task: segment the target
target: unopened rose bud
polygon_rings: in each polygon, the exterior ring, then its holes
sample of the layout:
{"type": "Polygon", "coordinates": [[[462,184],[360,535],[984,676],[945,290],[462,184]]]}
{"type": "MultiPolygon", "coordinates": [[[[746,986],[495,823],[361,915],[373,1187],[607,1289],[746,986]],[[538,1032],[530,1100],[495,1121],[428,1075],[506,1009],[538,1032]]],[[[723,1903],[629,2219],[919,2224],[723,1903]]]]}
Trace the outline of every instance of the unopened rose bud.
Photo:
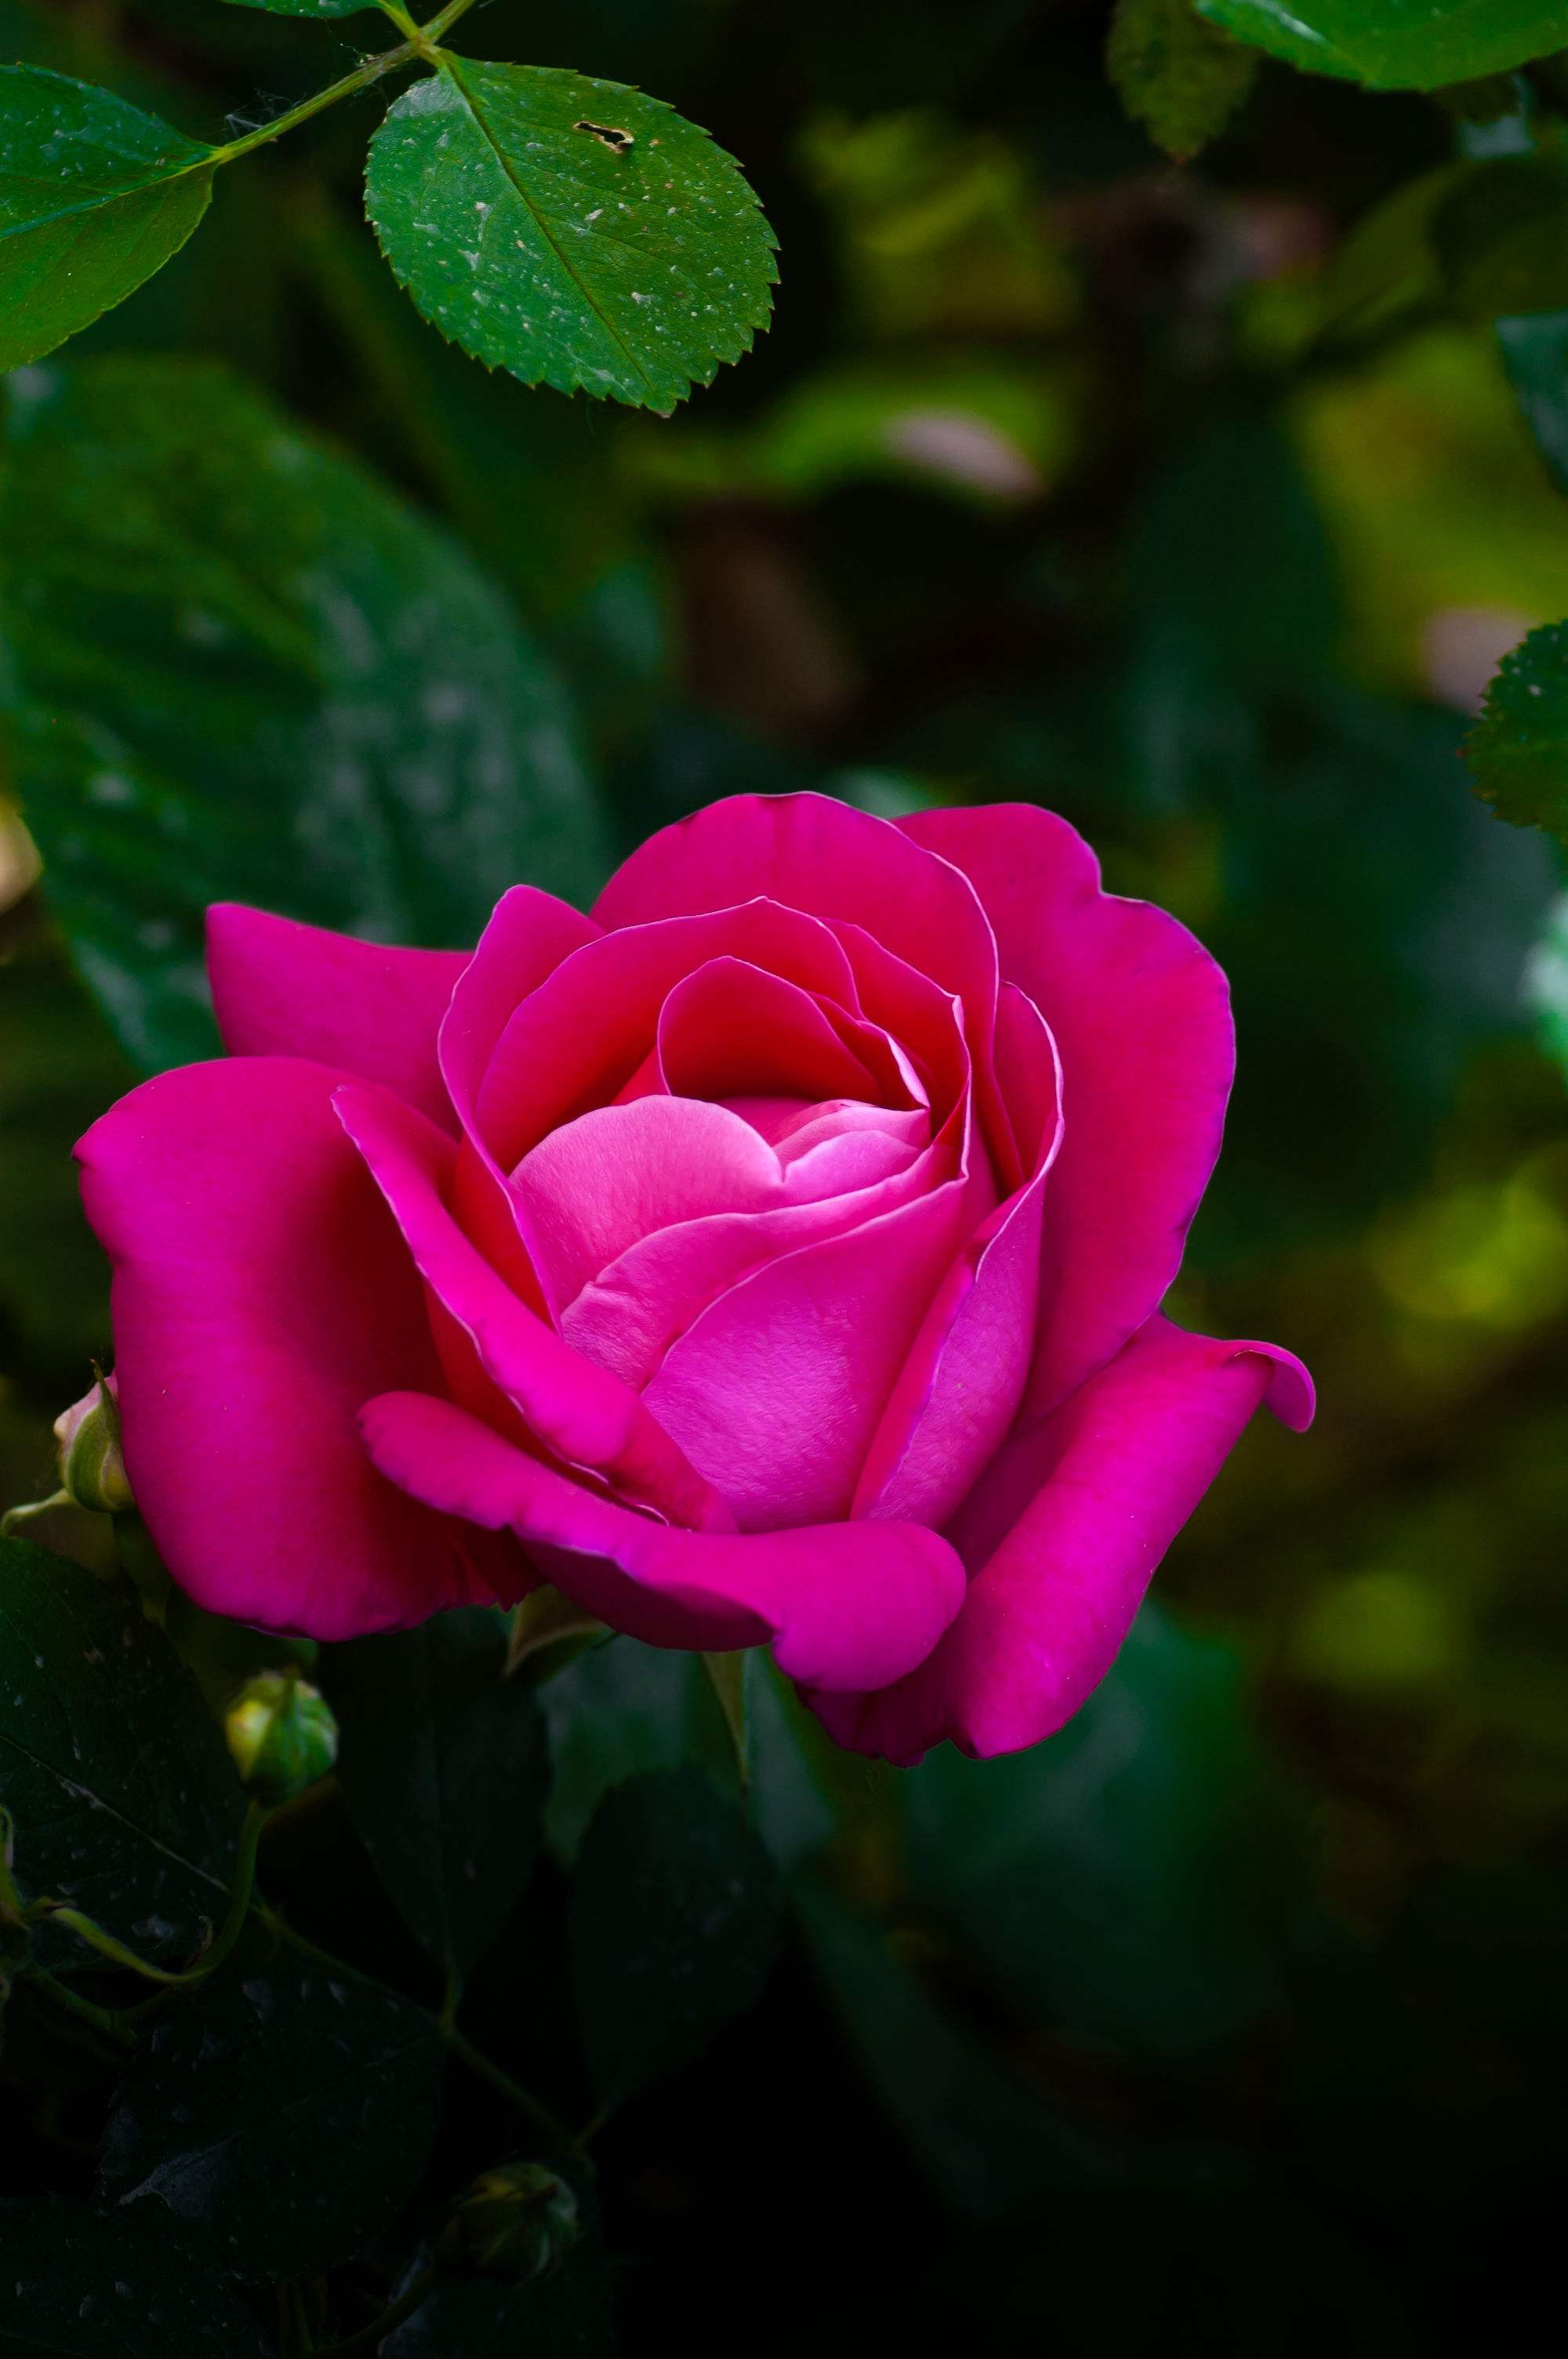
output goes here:
{"type": "Polygon", "coordinates": [[[273,1807],[292,1798],[333,1768],[338,1750],[338,1729],[332,1712],[319,1691],[290,1670],[260,1674],[243,1686],[229,1707],[224,1723],[225,1737],[241,1777],[261,1802],[273,1807]]]}
{"type": "Polygon", "coordinates": [[[120,1422],[114,1377],[100,1377],[91,1391],[57,1419],[54,1426],[62,1485],[76,1505],[93,1511],[111,1514],[126,1512],[135,1505],[122,1454],[120,1422]]]}
{"type": "Polygon", "coordinates": [[[542,2164],[517,2162],[482,2173],[456,2203],[436,2242],[437,2261],[455,2272],[526,2279],[541,2275],[578,2236],[580,2225],[576,2193],[563,2179],[542,2164]]]}

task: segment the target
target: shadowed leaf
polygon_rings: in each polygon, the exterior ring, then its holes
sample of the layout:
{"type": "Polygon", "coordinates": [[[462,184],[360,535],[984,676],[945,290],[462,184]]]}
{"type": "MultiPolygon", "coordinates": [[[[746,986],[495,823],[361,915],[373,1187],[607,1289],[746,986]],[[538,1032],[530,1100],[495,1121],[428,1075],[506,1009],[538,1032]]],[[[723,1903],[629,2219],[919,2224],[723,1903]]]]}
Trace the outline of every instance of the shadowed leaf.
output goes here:
{"type": "Polygon", "coordinates": [[[219,1731],[167,1640],[144,1621],[128,1583],[109,1585],[79,1566],[14,1538],[0,1538],[0,1799],[16,1822],[16,1870],[27,1894],[67,1899],[140,1951],[191,1951],[223,1909],[243,1803],[219,1731]]]}

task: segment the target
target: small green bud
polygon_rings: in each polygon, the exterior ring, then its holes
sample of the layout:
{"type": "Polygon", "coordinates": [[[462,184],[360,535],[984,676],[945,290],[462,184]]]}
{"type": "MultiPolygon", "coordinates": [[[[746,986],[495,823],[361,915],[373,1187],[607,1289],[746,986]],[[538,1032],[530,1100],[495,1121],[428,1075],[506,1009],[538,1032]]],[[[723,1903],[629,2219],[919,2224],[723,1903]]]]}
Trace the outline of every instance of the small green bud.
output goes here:
{"type": "Polygon", "coordinates": [[[224,1734],[241,1778],[262,1802],[274,1807],[292,1798],[333,1768],[338,1750],[338,1728],[332,1713],[323,1696],[293,1669],[256,1675],[237,1692],[225,1715],[224,1734]]]}
{"type": "Polygon", "coordinates": [[[455,2205],[436,2241],[437,2262],[458,2274],[497,2276],[521,2280],[540,2276],[580,2234],[578,2199],[572,2188],[554,2171],[538,2163],[518,2162],[494,2168],[477,2178],[455,2205]]]}
{"type": "Polygon", "coordinates": [[[96,1512],[113,1514],[126,1512],[135,1505],[122,1454],[120,1422],[114,1377],[99,1377],[92,1390],[54,1421],[62,1487],[80,1506],[96,1512]]]}

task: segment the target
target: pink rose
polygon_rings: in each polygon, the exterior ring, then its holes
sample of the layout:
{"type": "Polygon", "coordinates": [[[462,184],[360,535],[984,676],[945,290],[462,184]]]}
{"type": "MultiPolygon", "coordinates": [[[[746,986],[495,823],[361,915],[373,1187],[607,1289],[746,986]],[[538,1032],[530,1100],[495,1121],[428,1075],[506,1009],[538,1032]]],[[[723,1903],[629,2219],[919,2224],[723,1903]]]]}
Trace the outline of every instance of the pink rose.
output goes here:
{"type": "Polygon", "coordinates": [[[110,1255],[124,1454],[137,1501],[175,1577],[200,1603],[241,1620],[333,1638],[519,1595],[546,1579],[603,1621],[657,1646],[719,1650],[766,1642],[841,1744],[909,1763],[943,1737],[981,1756],[1035,1743],[1061,1724],[1108,1669],[1155,1566],[1261,1401],[1297,1429],[1312,1415],[1306,1373],[1275,1346],[1190,1336],[1159,1314],[1219,1144],[1234,1057],[1225,977],[1185,929],[1152,907],[1104,895],[1091,853],[1064,821],[1027,805],[929,811],[895,825],[809,794],[724,801],[652,838],[616,874],[589,918],[524,885],[505,893],[473,955],[378,948],[232,905],[211,912],[210,972],[230,1059],[164,1073],[120,1102],[80,1145],[87,1213],[110,1255]]]}

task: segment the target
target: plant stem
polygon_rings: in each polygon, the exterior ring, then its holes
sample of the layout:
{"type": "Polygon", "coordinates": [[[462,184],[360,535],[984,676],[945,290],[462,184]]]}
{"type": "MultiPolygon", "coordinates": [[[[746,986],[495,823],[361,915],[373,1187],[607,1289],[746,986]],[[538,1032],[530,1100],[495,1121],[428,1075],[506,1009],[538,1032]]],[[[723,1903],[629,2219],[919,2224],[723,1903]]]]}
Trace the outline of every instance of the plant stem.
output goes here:
{"type": "Polygon", "coordinates": [[[224,1962],[237,1941],[251,1913],[258,1843],[271,1814],[254,1799],[249,1805],[237,1849],[235,1877],[224,1919],[210,1947],[185,1973],[162,1977],[168,1986],[123,2012],[123,2020],[133,2026],[163,2007],[179,1990],[196,1987],[224,1962]]]}
{"type": "Polygon", "coordinates": [[[476,0],[449,0],[449,4],[424,27],[425,38],[433,44],[438,43],[449,29],[476,4],[476,0]]]}
{"type": "Polygon", "coordinates": [[[446,31],[476,4],[476,0],[453,0],[424,27],[417,25],[397,0],[375,0],[383,12],[423,55],[431,56],[446,31]]]}
{"type": "Polygon", "coordinates": [[[117,2014],[83,1998],[52,1975],[42,1970],[35,1970],[27,1977],[28,1985],[122,2046],[135,2046],[135,2037],[117,2014]]]}
{"type": "MultiPolygon", "coordinates": [[[[442,2014],[421,2007],[436,2036],[455,2058],[508,2098],[557,2152],[576,2162],[587,2159],[582,2146],[556,2114],[475,2046],[442,2014]]],[[[384,1987],[373,1976],[328,1951],[294,1929],[280,1914],[259,1903],[259,1912],[269,1931],[320,1969],[378,1989],[384,1987]]]]}
{"type": "Polygon", "coordinates": [[[232,142],[212,149],[187,170],[202,170],[232,161],[276,139],[319,113],[366,88],[385,74],[422,55],[426,37],[420,35],[416,40],[407,40],[400,47],[365,60],[357,69],[264,126],[232,142]]]}
{"type": "Polygon", "coordinates": [[[550,2109],[470,2043],[455,2025],[440,2026],[440,2036],[451,2053],[479,2077],[493,2086],[530,2120],[541,2136],[559,2154],[579,2162],[586,2158],[582,2145],[550,2109]]]}
{"type": "Polygon", "coordinates": [[[128,2024],[162,2005],[168,1995],[200,1984],[224,1962],[238,1939],[250,1910],[259,1839],[269,1812],[254,1799],[248,1806],[237,1849],[234,1878],[224,1919],[209,1946],[193,1965],[182,1970],[165,1970],[143,1959],[79,1910],[47,1900],[35,1902],[24,1913],[23,1919],[46,1919],[67,1927],[112,1962],[165,1986],[156,1996],[115,2018],[128,2024]]]}
{"type": "Polygon", "coordinates": [[[395,0],[377,0],[377,4],[405,38],[400,47],[363,60],[359,67],[268,124],[233,141],[213,147],[186,171],[204,170],[231,162],[282,136],[317,114],[369,86],[387,73],[416,60],[434,64],[440,38],[477,1],[451,0],[427,26],[419,27],[395,0]]]}
{"type": "Polygon", "coordinates": [[[427,42],[427,36],[419,26],[395,0],[376,0],[376,4],[411,46],[417,47],[427,42]]]}
{"type": "Polygon", "coordinates": [[[289,2339],[292,2351],[306,2359],[314,2348],[306,2306],[303,2288],[297,2281],[286,2288],[286,2323],[289,2331],[289,2339]]]}

